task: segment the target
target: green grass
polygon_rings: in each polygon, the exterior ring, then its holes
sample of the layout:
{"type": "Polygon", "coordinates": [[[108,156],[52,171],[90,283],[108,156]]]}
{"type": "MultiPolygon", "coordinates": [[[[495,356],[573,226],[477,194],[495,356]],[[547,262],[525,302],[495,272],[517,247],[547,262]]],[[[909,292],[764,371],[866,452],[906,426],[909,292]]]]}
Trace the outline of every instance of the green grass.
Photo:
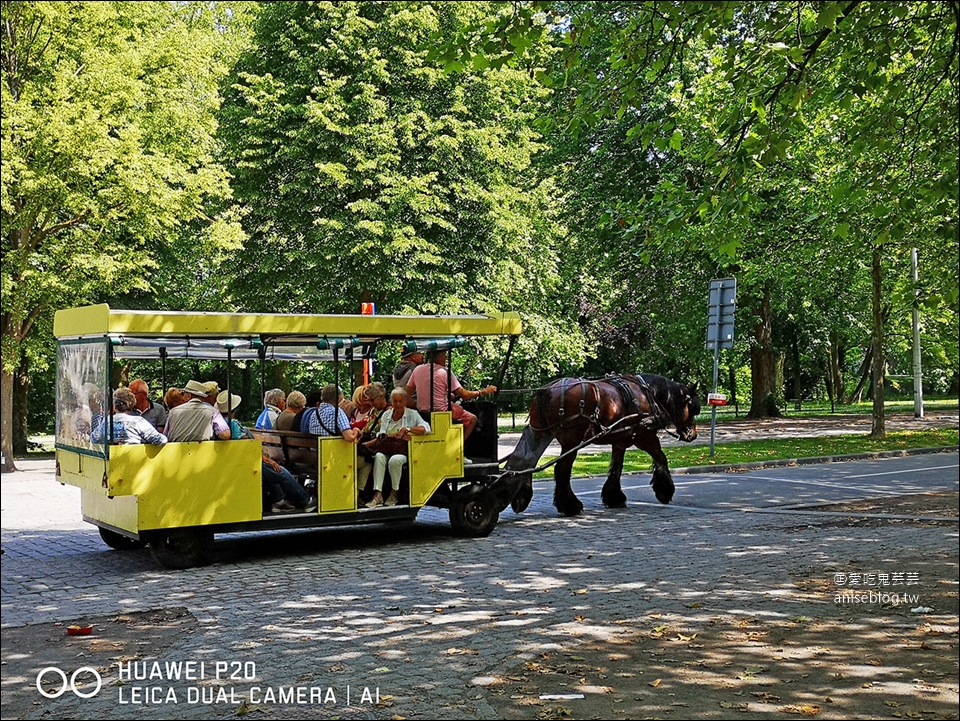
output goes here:
{"type": "MultiPolygon", "coordinates": [[[[793,419],[808,417],[851,415],[871,416],[872,412],[872,402],[868,400],[857,404],[836,405],[832,412],[828,401],[804,401],[799,412],[795,411],[794,404],[788,404],[784,411],[785,417],[793,419]]],[[[924,411],[957,412],[960,407],[960,400],[956,397],[924,398],[924,411]]],[[[526,424],[526,411],[516,413],[516,428],[513,427],[513,416],[501,413],[499,420],[500,432],[522,431],[526,424]]],[[[732,406],[718,407],[717,422],[721,423],[745,418],[750,405],[741,405],[738,414],[732,406]]],[[[885,401],[885,413],[913,413],[914,405],[912,397],[885,401]]],[[[711,415],[710,407],[704,404],[698,419],[699,424],[709,423],[711,415]]]]}
{"type": "MultiPolygon", "coordinates": [[[[872,401],[866,400],[860,403],[840,405],[835,405],[832,411],[829,401],[803,401],[800,411],[795,411],[795,403],[788,403],[780,409],[786,417],[794,418],[839,415],[872,415],[872,401]]],[[[924,399],[924,411],[957,411],[960,401],[957,397],[929,397],[924,399]]],[[[912,398],[889,399],[884,402],[885,413],[914,413],[914,402],[912,398]]],[[[717,421],[735,419],[735,411],[732,406],[718,407],[717,421]]],[[[741,404],[738,417],[743,418],[749,410],[749,404],[745,405],[741,404]]],[[[710,418],[710,408],[706,405],[698,418],[710,418]]]]}
{"type": "MultiPolygon", "coordinates": [[[[671,468],[735,464],[798,458],[841,455],[895,450],[958,445],[960,433],[956,428],[890,432],[885,440],[874,440],[867,435],[857,434],[811,438],[735,442],[715,445],[715,457],[710,458],[708,445],[663,448],[671,468]]],[[[573,476],[605,475],[609,464],[610,452],[578,456],[573,469],[573,476]]],[[[651,459],[645,452],[634,450],[627,452],[624,463],[624,472],[642,472],[651,470],[651,459]]],[[[536,478],[552,478],[552,467],[535,475],[536,478]]]]}

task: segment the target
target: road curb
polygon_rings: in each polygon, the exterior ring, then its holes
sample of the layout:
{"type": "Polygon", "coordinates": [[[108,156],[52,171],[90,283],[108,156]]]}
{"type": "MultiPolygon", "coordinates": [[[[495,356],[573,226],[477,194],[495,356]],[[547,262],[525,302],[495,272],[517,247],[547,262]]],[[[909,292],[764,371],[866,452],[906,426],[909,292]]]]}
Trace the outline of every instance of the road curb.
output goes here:
{"type": "Polygon", "coordinates": [[[806,465],[859,460],[867,460],[928,454],[932,453],[953,452],[960,450],[960,446],[935,447],[872,452],[867,453],[827,456],[810,457],[764,461],[736,464],[727,464],[711,466],[705,466],[683,467],[671,469],[674,474],[688,474],[726,472],[731,472],[743,470],[752,470],[775,467],[806,465]]]}

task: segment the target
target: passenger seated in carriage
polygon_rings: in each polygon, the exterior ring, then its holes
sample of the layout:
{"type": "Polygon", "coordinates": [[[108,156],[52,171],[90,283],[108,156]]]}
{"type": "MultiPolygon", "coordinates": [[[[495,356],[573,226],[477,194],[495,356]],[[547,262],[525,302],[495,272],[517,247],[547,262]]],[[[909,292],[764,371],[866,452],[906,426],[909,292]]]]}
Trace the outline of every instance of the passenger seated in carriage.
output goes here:
{"type": "MultiPolygon", "coordinates": [[[[316,499],[303,487],[299,483],[290,471],[277,463],[264,454],[262,458],[262,492],[265,512],[281,513],[300,512],[310,513],[317,509],[316,499]]],[[[249,431],[240,424],[233,416],[242,399],[240,396],[223,391],[217,397],[217,406],[220,411],[229,421],[231,429],[231,441],[252,437],[249,431]]]]}
{"type": "Polygon", "coordinates": [[[254,426],[259,429],[272,430],[276,427],[277,419],[286,407],[286,395],[282,389],[278,388],[274,388],[267,391],[264,395],[264,408],[260,414],[254,426]]]}
{"type": "Polygon", "coordinates": [[[360,432],[350,426],[350,422],[346,414],[338,405],[342,397],[338,387],[333,384],[328,384],[321,392],[321,402],[319,406],[305,411],[301,424],[301,431],[306,422],[306,432],[318,436],[334,436],[339,435],[348,442],[352,443],[358,440],[360,432]]]}
{"type": "MultiPolygon", "coordinates": [[[[406,407],[407,395],[405,389],[395,388],[390,395],[391,410],[386,411],[380,418],[378,426],[379,435],[395,439],[407,443],[412,435],[424,435],[430,432],[430,426],[416,411],[406,407]]],[[[386,452],[375,452],[373,465],[374,485],[374,496],[366,505],[369,509],[383,505],[392,506],[397,505],[402,470],[408,459],[406,453],[391,453],[389,457],[386,452]],[[388,468],[391,476],[391,492],[385,502],[382,493],[386,472],[388,468]]],[[[375,439],[367,442],[368,447],[372,450],[376,449],[379,440],[375,439]]]]}
{"type": "Polygon", "coordinates": [[[112,442],[120,445],[149,444],[161,446],[167,443],[167,437],[161,433],[144,417],[137,413],[137,396],[128,388],[118,388],[113,394],[113,403],[114,409],[112,442]]]}
{"type": "Polygon", "coordinates": [[[287,397],[285,410],[279,414],[275,425],[276,430],[285,431],[299,430],[299,426],[294,424],[296,419],[306,406],[306,398],[303,393],[296,391],[292,391],[287,397]]]}

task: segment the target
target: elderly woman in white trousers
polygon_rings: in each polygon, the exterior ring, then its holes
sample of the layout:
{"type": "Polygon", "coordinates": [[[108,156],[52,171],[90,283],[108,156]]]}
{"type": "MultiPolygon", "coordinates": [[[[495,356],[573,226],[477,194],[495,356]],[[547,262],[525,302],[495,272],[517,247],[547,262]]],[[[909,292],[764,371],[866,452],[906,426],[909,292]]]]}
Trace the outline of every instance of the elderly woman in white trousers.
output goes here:
{"type": "MultiPolygon", "coordinates": [[[[391,410],[386,412],[380,419],[379,431],[383,434],[407,441],[413,435],[424,435],[430,431],[430,425],[423,420],[417,411],[406,406],[407,396],[403,388],[395,388],[390,396],[391,410]]],[[[374,496],[366,505],[369,509],[383,505],[392,506],[397,504],[400,481],[404,464],[408,462],[405,454],[394,454],[387,458],[386,454],[377,452],[374,458],[374,496]],[[385,502],[382,493],[386,472],[389,468],[391,482],[391,492],[385,502]]]]}

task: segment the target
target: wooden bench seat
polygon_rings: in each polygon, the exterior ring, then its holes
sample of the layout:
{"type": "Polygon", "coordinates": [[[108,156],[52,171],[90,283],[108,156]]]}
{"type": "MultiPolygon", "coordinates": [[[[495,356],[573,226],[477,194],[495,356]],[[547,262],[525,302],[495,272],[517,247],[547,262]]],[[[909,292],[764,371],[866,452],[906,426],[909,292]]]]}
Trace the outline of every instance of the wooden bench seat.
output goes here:
{"type": "Polygon", "coordinates": [[[303,477],[316,478],[318,466],[318,436],[292,431],[265,430],[253,428],[249,430],[254,438],[261,440],[264,454],[275,462],[283,466],[296,476],[303,477]]]}

